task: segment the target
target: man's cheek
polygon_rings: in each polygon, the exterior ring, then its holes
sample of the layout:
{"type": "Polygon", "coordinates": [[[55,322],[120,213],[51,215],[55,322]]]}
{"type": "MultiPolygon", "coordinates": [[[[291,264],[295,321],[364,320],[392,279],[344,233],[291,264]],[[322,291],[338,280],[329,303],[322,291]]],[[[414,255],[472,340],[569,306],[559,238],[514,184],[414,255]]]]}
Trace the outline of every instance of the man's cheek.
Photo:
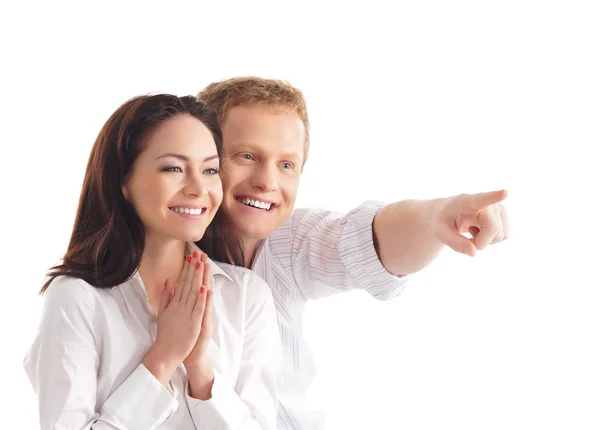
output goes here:
{"type": "Polygon", "coordinates": [[[213,201],[214,199],[214,204],[217,206],[221,204],[223,200],[223,189],[220,187],[215,187],[212,191],[213,201]]]}
{"type": "Polygon", "coordinates": [[[296,198],[298,193],[299,183],[299,181],[295,180],[289,182],[286,187],[288,196],[291,204],[295,203],[296,198]]]}
{"type": "Polygon", "coordinates": [[[221,175],[221,189],[224,195],[225,194],[226,194],[229,188],[229,182],[227,177],[224,176],[226,175],[221,175]]]}

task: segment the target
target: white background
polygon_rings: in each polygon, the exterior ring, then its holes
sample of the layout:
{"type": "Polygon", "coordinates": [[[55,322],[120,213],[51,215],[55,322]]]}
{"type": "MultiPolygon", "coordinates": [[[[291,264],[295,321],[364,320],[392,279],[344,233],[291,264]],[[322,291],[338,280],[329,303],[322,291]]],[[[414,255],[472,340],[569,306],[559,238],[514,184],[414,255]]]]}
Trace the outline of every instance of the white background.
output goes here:
{"type": "Polygon", "coordinates": [[[0,111],[2,231],[1,334],[2,389],[0,393],[1,428],[34,429],[37,425],[35,397],[20,363],[37,327],[41,300],[37,294],[46,270],[63,255],[69,239],[89,150],[102,124],[121,103],[135,95],[158,91],[192,95],[212,81],[249,74],[289,80],[306,93],[312,125],[312,148],[301,184],[298,206],[319,206],[346,211],[368,199],[392,201],[408,198],[429,198],[506,188],[511,193],[505,203],[511,215],[512,237],[471,259],[446,250],[436,262],[418,275],[398,299],[381,304],[364,293],[351,293],[310,303],[306,315],[306,333],[320,368],[310,395],[315,406],[328,406],[328,429],[600,429],[600,351],[597,337],[600,326],[598,184],[598,149],[600,130],[600,16],[594,1],[515,1],[435,1],[340,4],[230,2],[184,3],[76,2],[3,3],[0,21],[0,111]]]}

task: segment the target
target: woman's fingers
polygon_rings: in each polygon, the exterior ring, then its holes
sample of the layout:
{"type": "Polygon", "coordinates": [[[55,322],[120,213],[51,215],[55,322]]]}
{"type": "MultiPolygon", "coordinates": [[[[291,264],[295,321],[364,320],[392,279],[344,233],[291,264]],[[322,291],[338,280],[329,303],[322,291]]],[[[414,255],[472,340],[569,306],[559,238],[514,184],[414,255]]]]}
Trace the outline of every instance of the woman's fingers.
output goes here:
{"type": "Polygon", "coordinates": [[[192,256],[187,256],[185,260],[177,282],[179,287],[177,290],[174,298],[180,302],[184,296],[183,295],[184,286],[186,285],[186,280],[189,269],[191,265],[192,256]]]}
{"type": "Polygon", "coordinates": [[[161,314],[166,308],[172,299],[174,294],[175,288],[174,284],[171,280],[167,280],[163,289],[161,296],[158,314],[161,314]]]}
{"type": "MultiPolygon", "coordinates": [[[[190,294],[193,290],[195,292],[199,290],[201,286],[201,284],[203,273],[203,263],[198,260],[195,264],[193,274],[189,275],[188,281],[189,281],[189,288],[190,294]]],[[[191,311],[193,311],[195,304],[195,298],[189,298],[186,302],[186,306],[190,307],[191,311]]]]}
{"type": "Polygon", "coordinates": [[[204,285],[207,289],[208,290],[212,290],[211,277],[210,270],[210,266],[208,263],[204,263],[203,278],[202,285],[204,285]]]}
{"type": "Polygon", "coordinates": [[[203,330],[207,329],[208,332],[206,336],[211,337],[212,333],[212,305],[213,291],[208,289],[206,291],[206,301],[203,320],[202,324],[203,330]]]}
{"type": "Polygon", "coordinates": [[[194,347],[197,349],[197,353],[201,355],[206,352],[206,348],[209,342],[212,337],[212,299],[213,295],[211,290],[205,290],[205,294],[206,298],[205,301],[204,312],[201,324],[201,331],[199,335],[197,345],[194,347]]]}
{"type": "Polygon", "coordinates": [[[194,307],[193,312],[192,318],[201,322],[203,318],[205,310],[206,304],[206,288],[202,286],[198,289],[198,296],[194,307]]]}
{"type": "Polygon", "coordinates": [[[180,276],[183,280],[179,285],[178,291],[180,294],[177,299],[184,305],[187,303],[191,288],[194,276],[197,269],[197,264],[199,260],[199,255],[195,250],[192,255],[187,257],[185,262],[180,276]]]}

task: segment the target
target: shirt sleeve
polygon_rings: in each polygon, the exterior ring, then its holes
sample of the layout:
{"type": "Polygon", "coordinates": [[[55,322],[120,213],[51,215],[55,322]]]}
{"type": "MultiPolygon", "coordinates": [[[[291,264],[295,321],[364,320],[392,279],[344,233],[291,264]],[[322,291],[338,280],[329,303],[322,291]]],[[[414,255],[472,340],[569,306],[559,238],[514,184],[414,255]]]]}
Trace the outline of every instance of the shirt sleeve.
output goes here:
{"type": "Polygon", "coordinates": [[[69,278],[57,278],[45,292],[42,316],[36,337],[24,360],[25,370],[38,397],[40,429],[93,429],[146,430],[156,428],[178,407],[178,403],[162,384],[141,364],[131,373],[103,404],[97,404],[97,374],[99,367],[99,358],[94,320],[94,301],[89,288],[94,288],[77,279],[69,278]]]}
{"type": "Polygon", "coordinates": [[[275,258],[290,259],[287,263],[299,290],[310,299],[316,299],[355,289],[363,289],[378,300],[386,300],[398,296],[411,275],[398,277],[387,271],[380,261],[375,248],[372,225],[376,214],[386,204],[378,202],[368,201],[346,214],[316,209],[297,209],[269,238],[271,250],[277,254],[275,258]]]}
{"type": "Polygon", "coordinates": [[[210,400],[205,401],[194,399],[186,391],[186,399],[195,424],[198,429],[276,430],[277,400],[277,378],[281,363],[282,356],[274,304],[270,289],[260,277],[248,271],[247,277],[248,281],[245,300],[246,306],[244,342],[240,368],[234,388],[216,371],[210,400]]]}

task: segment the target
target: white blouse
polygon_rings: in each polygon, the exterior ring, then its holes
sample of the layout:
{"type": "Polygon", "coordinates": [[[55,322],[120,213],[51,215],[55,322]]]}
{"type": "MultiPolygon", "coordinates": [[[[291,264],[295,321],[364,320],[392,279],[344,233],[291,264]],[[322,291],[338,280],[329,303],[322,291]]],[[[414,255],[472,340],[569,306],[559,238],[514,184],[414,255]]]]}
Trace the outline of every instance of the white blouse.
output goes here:
{"type": "Polygon", "coordinates": [[[142,279],[137,272],[131,279],[116,287],[105,289],[96,288],[80,279],[65,277],[55,279],[44,295],[44,305],[37,335],[24,360],[24,367],[38,398],[40,424],[42,429],[108,429],[131,430],[170,429],[275,429],[277,408],[276,383],[280,368],[281,348],[273,299],[269,288],[259,276],[246,269],[207,260],[211,268],[213,291],[213,321],[214,333],[208,347],[209,358],[216,370],[211,399],[203,401],[189,397],[185,366],[179,365],[172,377],[169,391],[140,363],[156,339],[156,313],[149,303],[142,279]]]}

